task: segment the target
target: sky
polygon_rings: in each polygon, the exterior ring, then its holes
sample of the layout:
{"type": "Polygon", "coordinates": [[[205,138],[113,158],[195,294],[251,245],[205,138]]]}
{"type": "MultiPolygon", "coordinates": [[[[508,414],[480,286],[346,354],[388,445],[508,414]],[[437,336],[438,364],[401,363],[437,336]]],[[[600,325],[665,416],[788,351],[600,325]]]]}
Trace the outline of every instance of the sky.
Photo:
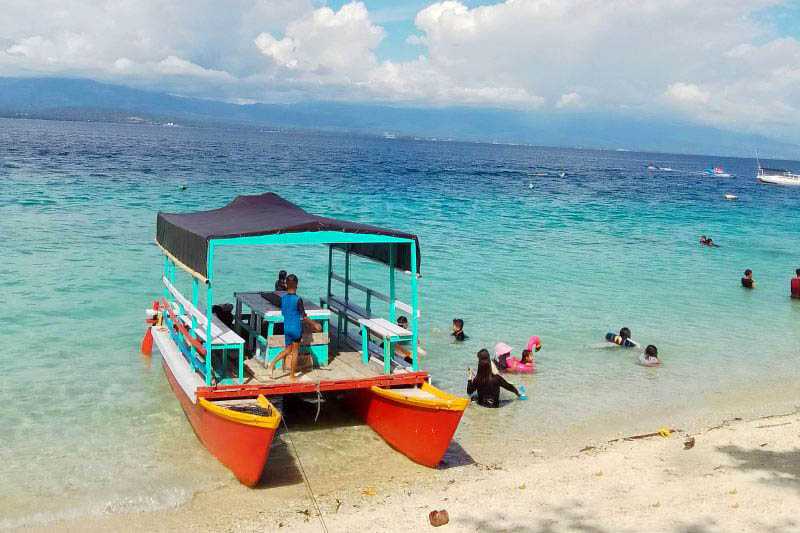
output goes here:
{"type": "Polygon", "coordinates": [[[80,77],[191,96],[241,103],[321,100],[371,102],[413,106],[465,106],[559,113],[593,112],[667,117],[739,132],[758,133],[793,143],[800,140],[800,0],[497,0],[493,1],[285,0],[0,0],[0,76],[61,76],[80,77]]]}

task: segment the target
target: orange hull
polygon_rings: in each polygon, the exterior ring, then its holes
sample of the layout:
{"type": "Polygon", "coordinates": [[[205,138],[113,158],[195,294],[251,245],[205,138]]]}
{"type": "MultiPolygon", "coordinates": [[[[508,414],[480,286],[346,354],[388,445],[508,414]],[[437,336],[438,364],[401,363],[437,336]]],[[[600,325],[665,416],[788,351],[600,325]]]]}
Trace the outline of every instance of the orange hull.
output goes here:
{"type": "Polygon", "coordinates": [[[169,382],[197,436],[207,449],[222,463],[229,468],[240,482],[250,487],[256,486],[260,480],[269,455],[271,444],[278,427],[261,427],[233,420],[218,413],[225,410],[215,406],[206,400],[199,398],[197,404],[191,402],[174,377],[168,365],[164,361],[163,366],[169,382]]]}
{"type": "Polygon", "coordinates": [[[425,383],[421,389],[432,391],[441,398],[434,400],[418,400],[411,398],[404,398],[396,392],[404,389],[383,389],[376,387],[356,391],[349,396],[350,404],[357,415],[361,418],[392,447],[415,462],[433,468],[438,466],[448,448],[468,403],[466,399],[453,397],[425,383]]]}

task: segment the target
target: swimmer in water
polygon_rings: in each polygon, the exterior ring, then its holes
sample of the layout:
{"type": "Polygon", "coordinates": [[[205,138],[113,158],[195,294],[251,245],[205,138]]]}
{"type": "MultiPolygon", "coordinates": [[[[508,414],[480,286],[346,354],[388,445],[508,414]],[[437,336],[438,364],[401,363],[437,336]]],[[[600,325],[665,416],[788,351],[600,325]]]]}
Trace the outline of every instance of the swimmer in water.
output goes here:
{"type": "Polygon", "coordinates": [[[467,339],[467,335],[463,332],[464,324],[463,319],[457,318],[452,321],[452,335],[456,341],[463,341],[467,339]]]}
{"type": "Polygon", "coordinates": [[[521,364],[534,364],[534,358],[533,353],[534,351],[538,353],[542,348],[542,344],[539,336],[535,335],[530,337],[525,349],[521,352],[521,364]]]}
{"type": "Polygon", "coordinates": [[[631,331],[628,327],[624,327],[620,329],[618,336],[610,332],[606,334],[605,339],[609,342],[624,347],[632,347],[637,346],[635,342],[631,340],[631,331]]]}
{"type": "Polygon", "coordinates": [[[642,361],[646,365],[657,365],[661,363],[658,357],[658,351],[656,346],[652,345],[648,345],[645,350],[642,361]]]}
{"type": "Polygon", "coordinates": [[[741,283],[742,287],[750,289],[754,289],[756,285],[753,277],[753,273],[751,269],[746,269],[744,272],[744,277],[741,278],[741,283]]]}
{"type": "Polygon", "coordinates": [[[795,270],[796,276],[790,280],[790,294],[791,298],[796,299],[800,299],[800,268],[795,270]]]}
{"type": "Polygon", "coordinates": [[[501,370],[507,370],[509,366],[507,359],[511,356],[512,348],[504,342],[498,342],[495,347],[495,354],[496,358],[495,363],[497,367],[501,370]]]}
{"type": "Polygon", "coordinates": [[[488,350],[483,349],[478,354],[478,364],[477,375],[473,375],[471,369],[468,370],[467,395],[470,397],[477,392],[477,403],[483,407],[494,408],[498,408],[500,405],[499,396],[501,387],[520,397],[520,393],[514,385],[509,383],[501,376],[493,372],[488,350]]]}

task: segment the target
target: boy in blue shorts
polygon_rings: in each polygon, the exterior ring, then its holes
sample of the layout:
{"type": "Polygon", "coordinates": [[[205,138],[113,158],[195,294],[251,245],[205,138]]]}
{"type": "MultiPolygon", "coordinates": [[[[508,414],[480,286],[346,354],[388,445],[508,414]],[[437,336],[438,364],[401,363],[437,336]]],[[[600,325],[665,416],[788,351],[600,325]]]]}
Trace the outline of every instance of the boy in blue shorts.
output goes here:
{"type": "Polygon", "coordinates": [[[295,375],[303,328],[303,323],[307,318],[302,299],[296,294],[299,281],[296,275],[291,274],[286,277],[286,293],[281,298],[281,312],[283,316],[283,323],[285,347],[269,365],[270,374],[273,379],[275,367],[280,361],[284,361],[284,368],[288,362],[290,370],[290,381],[296,381],[295,375]]]}

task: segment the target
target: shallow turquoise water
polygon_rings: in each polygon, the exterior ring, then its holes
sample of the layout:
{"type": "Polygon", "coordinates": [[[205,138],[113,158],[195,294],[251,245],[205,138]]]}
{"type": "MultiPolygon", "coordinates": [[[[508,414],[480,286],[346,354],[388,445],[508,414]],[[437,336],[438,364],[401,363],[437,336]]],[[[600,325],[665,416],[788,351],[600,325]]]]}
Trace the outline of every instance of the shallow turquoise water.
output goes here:
{"type": "MultiPolygon", "coordinates": [[[[159,292],[161,260],[153,241],[156,212],[219,207],[238,194],[274,191],[316,213],[381,224],[418,233],[422,248],[423,341],[430,355],[424,362],[442,388],[462,392],[466,366],[475,366],[475,351],[503,340],[518,348],[535,332],[544,340],[536,375],[517,378],[528,387],[530,402],[509,404],[498,412],[471,409],[457,435],[466,450],[512,433],[517,442],[536,443],[550,433],[584,427],[598,418],[696,405],[710,395],[773,380],[797,381],[800,304],[788,300],[788,278],[799,265],[797,219],[800,190],[756,185],[752,160],[393,140],[335,135],[0,120],[0,230],[4,247],[0,264],[2,385],[0,389],[1,453],[5,483],[0,484],[0,527],[41,522],[57,517],[162,507],[184,502],[193,492],[231,479],[196,441],[164,379],[156,357],[151,363],[138,354],[144,308],[159,292]],[[635,366],[633,353],[602,348],[604,332],[628,325],[640,342],[657,344],[665,365],[656,370],[635,366]],[[463,316],[470,340],[460,346],[449,343],[450,319],[463,316]],[[722,179],[701,176],[698,171],[718,163],[738,177],[722,179]],[[737,282],[744,268],[754,269],[758,290],[744,292],[737,282]],[[711,234],[722,248],[699,248],[699,233],[711,234]],[[676,172],[650,174],[643,169],[651,160],[676,172]],[[737,203],[722,200],[725,191],[740,195],[737,203]]],[[[218,295],[270,286],[279,268],[299,273],[302,294],[313,297],[324,292],[325,249],[225,250],[217,261],[218,295]]],[[[355,279],[386,284],[378,267],[365,262],[356,266],[355,279]]],[[[338,453],[347,456],[347,439],[338,453]]]]}

